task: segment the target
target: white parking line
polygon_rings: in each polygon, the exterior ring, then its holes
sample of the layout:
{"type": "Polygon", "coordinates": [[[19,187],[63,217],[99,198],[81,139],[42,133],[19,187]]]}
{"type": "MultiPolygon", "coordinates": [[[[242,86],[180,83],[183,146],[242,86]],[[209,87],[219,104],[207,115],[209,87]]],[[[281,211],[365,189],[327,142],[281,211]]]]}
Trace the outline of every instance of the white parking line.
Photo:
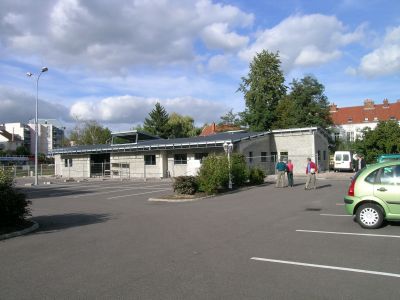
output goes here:
{"type": "Polygon", "coordinates": [[[140,193],[133,194],[127,195],[116,196],[107,198],[108,200],[113,199],[127,197],[135,196],[140,195],[153,193],[169,190],[171,189],[160,189],[157,191],[152,191],[140,193]]]}
{"type": "Polygon", "coordinates": [[[344,214],[320,214],[321,216],[325,216],[340,217],[352,217],[352,215],[344,214]]]}
{"type": "Polygon", "coordinates": [[[336,203],[337,206],[344,206],[346,204],[342,203],[336,203]]]}
{"type": "MultiPolygon", "coordinates": [[[[159,189],[163,189],[165,188],[165,184],[163,185],[157,185],[142,187],[139,186],[128,188],[117,189],[117,188],[111,191],[101,192],[96,192],[92,193],[84,194],[73,196],[73,198],[77,198],[95,195],[108,194],[123,191],[125,191],[137,189],[155,189],[153,188],[159,189]]],[[[90,190],[84,190],[81,192],[86,192],[84,191],[90,192],[90,190]]],[[[63,194],[66,196],[69,196],[67,195],[63,194]]],[[[78,191],[79,193],[79,190],[78,191]]]]}
{"type": "Polygon", "coordinates": [[[399,238],[400,238],[400,236],[396,235],[391,235],[373,234],[354,233],[344,232],[338,232],[322,231],[304,230],[296,230],[296,232],[315,233],[329,234],[342,235],[350,235],[363,236],[380,237],[399,238]]]}
{"type": "Polygon", "coordinates": [[[262,258],[256,257],[252,257],[251,260],[255,260],[260,261],[276,263],[286,264],[302,266],[327,269],[343,271],[370,274],[384,276],[400,278],[400,274],[394,273],[382,272],[359,269],[340,267],[335,266],[323,265],[316,264],[304,263],[293,261],[279,260],[262,258]]]}

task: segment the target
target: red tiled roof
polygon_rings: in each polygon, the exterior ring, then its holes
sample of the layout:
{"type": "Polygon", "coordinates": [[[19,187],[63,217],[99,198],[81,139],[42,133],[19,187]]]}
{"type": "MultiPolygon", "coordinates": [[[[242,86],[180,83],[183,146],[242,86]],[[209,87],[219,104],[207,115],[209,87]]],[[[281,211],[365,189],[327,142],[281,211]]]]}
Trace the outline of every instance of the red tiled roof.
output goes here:
{"type": "Polygon", "coordinates": [[[221,132],[232,131],[240,130],[241,128],[236,126],[230,125],[217,125],[214,123],[211,124],[211,125],[204,127],[200,135],[201,136],[207,136],[221,132]]]}
{"type": "Polygon", "coordinates": [[[400,119],[400,101],[393,103],[389,103],[386,99],[383,104],[376,104],[371,100],[366,99],[363,106],[359,106],[338,108],[334,105],[331,106],[331,114],[332,120],[335,125],[341,125],[355,123],[361,123],[383,121],[389,120],[395,118],[398,122],[400,119]]]}

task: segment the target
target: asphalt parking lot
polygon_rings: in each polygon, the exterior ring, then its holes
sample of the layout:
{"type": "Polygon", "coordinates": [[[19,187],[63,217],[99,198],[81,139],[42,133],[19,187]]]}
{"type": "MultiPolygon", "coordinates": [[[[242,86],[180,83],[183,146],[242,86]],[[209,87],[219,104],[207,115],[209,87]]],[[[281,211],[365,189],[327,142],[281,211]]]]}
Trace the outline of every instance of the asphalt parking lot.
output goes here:
{"type": "Polygon", "coordinates": [[[61,183],[45,186],[24,188],[32,201],[33,219],[40,223],[40,229],[34,233],[0,242],[0,299],[240,299],[400,299],[400,227],[394,222],[378,230],[364,230],[344,213],[343,196],[349,184],[347,180],[319,180],[317,190],[305,191],[301,178],[294,188],[277,189],[271,184],[212,198],[183,203],[149,202],[148,198],[162,195],[171,192],[170,182],[161,181],[143,182],[96,181],[73,183],[61,183]]]}

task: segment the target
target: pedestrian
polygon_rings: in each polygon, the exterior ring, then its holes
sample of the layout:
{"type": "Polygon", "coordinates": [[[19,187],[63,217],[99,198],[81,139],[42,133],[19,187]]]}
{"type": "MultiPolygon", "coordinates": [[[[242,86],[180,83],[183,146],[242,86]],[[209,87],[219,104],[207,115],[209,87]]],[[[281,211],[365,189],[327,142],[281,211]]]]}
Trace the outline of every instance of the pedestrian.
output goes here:
{"type": "Polygon", "coordinates": [[[364,157],[365,156],[359,156],[358,163],[358,169],[360,170],[366,167],[366,163],[364,157]]]}
{"type": "Polygon", "coordinates": [[[355,154],[353,157],[354,162],[353,163],[354,167],[354,171],[357,172],[360,170],[360,156],[355,154]]]}
{"type": "Polygon", "coordinates": [[[285,174],[287,166],[286,167],[285,161],[284,163],[282,159],[279,159],[281,160],[277,163],[276,168],[277,172],[277,176],[276,187],[281,187],[283,188],[285,184],[285,174]]]}
{"type": "Polygon", "coordinates": [[[315,188],[316,190],[316,177],[317,167],[315,163],[311,161],[311,158],[307,158],[307,162],[306,173],[307,177],[305,186],[305,190],[306,190],[312,187],[309,185],[312,185],[314,190],[315,188]]]}
{"type": "Polygon", "coordinates": [[[288,160],[287,167],[288,186],[293,187],[293,170],[294,166],[291,160],[288,160]]]}

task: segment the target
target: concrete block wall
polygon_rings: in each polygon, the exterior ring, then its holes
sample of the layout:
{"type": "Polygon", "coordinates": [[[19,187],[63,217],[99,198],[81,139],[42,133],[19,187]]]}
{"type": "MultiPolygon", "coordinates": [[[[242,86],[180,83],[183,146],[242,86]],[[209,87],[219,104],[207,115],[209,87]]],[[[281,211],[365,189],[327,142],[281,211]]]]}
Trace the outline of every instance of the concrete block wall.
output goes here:
{"type": "Polygon", "coordinates": [[[55,174],[67,178],[86,178],[90,177],[90,155],[75,155],[71,156],[65,155],[55,155],[55,174]],[[72,159],[72,167],[69,164],[69,159],[72,159]],[[68,160],[67,166],[65,166],[65,159],[68,160]]]}

